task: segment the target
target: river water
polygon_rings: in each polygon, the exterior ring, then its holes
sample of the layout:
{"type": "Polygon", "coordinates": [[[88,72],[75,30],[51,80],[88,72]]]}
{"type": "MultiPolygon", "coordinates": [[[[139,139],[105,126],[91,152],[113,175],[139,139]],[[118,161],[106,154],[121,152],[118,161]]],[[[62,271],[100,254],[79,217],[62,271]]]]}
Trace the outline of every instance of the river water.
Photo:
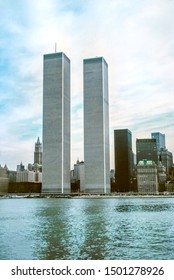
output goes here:
{"type": "Polygon", "coordinates": [[[174,259],[174,198],[154,197],[156,198],[138,198],[123,197],[119,198],[92,198],[68,199],[64,198],[8,199],[0,199],[0,260],[54,260],[58,259],[77,260],[100,260],[104,259],[109,260],[128,260],[135,259],[139,260],[143,259],[164,260],[174,259]]]}

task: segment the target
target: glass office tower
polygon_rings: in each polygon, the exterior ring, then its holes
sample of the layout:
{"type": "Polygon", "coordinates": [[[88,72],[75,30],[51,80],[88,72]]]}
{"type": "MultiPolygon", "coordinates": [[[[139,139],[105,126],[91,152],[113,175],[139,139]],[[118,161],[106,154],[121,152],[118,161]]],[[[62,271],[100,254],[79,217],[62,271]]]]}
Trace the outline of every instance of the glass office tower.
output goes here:
{"type": "Polygon", "coordinates": [[[117,129],[119,130],[114,130],[114,135],[115,155],[115,165],[116,187],[117,191],[122,192],[127,192],[131,190],[131,182],[133,166],[133,162],[132,141],[132,136],[131,132],[127,129],[117,129]]]}
{"type": "Polygon", "coordinates": [[[146,138],[148,139],[136,139],[136,150],[137,160],[137,164],[142,160],[149,160],[154,161],[157,165],[158,161],[158,155],[156,139],[146,138]]]}
{"type": "Polygon", "coordinates": [[[151,137],[152,139],[156,139],[157,146],[157,150],[160,151],[161,148],[164,149],[166,148],[165,143],[165,134],[163,134],[159,132],[153,132],[152,134],[151,132],[151,137]]]}

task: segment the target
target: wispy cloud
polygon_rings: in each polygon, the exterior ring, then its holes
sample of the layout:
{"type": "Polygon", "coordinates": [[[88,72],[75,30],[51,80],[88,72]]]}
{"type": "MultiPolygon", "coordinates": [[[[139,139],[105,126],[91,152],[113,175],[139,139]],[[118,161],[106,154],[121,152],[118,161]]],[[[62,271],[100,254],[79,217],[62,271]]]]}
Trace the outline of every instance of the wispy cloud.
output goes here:
{"type": "Polygon", "coordinates": [[[174,84],[173,78],[174,68],[174,42],[173,38],[174,22],[173,14],[174,8],[174,1],[166,0],[149,0],[145,1],[129,0],[116,0],[112,1],[104,0],[89,0],[85,1],[75,0],[61,0],[25,1],[19,0],[17,1],[0,1],[1,16],[0,27],[0,50],[1,54],[0,61],[0,121],[1,125],[0,150],[0,163],[5,164],[14,169],[21,160],[26,164],[33,161],[34,144],[38,136],[42,135],[42,77],[43,65],[42,60],[43,54],[53,52],[55,43],[57,41],[57,50],[65,52],[71,60],[71,74],[72,130],[72,164],[78,157],[83,160],[83,59],[96,56],[104,56],[109,66],[110,121],[111,159],[111,164],[113,168],[113,129],[122,128],[128,128],[132,131],[134,143],[136,138],[147,137],[155,130],[166,134],[168,149],[174,152],[173,140],[174,136],[173,122],[174,84]]]}

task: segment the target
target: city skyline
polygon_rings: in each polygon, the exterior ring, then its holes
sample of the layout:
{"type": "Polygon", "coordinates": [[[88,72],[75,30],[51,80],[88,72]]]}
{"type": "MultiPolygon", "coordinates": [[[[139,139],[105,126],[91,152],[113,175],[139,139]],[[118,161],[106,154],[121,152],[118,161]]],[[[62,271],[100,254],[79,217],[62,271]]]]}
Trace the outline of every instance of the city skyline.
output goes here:
{"type": "Polygon", "coordinates": [[[33,153],[32,153],[35,140],[39,135],[42,143],[42,85],[43,81],[42,74],[42,58],[44,53],[52,53],[55,49],[55,42],[57,42],[57,51],[64,51],[72,62],[71,97],[71,132],[72,143],[71,148],[71,168],[77,158],[84,159],[83,148],[83,59],[99,56],[104,56],[109,66],[110,142],[111,168],[114,168],[114,133],[114,129],[131,129],[133,140],[133,149],[135,153],[135,138],[149,138],[151,133],[158,131],[166,135],[166,148],[174,154],[173,103],[174,99],[173,95],[174,87],[173,75],[174,65],[172,33],[174,26],[173,12],[174,6],[173,1],[153,0],[144,2],[115,0],[108,3],[108,0],[96,1],[66,1],[45,0],[39,3],[32,1],[20,1],[16,3],[0,1],[0,7],[3,12],[1,20],[1,41],[0,45],[1,51],[0,70],[1,74],[0,103],[0,118],[1,126],[0,149],[0,165],[6,165],[11,169],[16,169],[16,165],[21,161],[26,165],[32,161],[33,153]]]}

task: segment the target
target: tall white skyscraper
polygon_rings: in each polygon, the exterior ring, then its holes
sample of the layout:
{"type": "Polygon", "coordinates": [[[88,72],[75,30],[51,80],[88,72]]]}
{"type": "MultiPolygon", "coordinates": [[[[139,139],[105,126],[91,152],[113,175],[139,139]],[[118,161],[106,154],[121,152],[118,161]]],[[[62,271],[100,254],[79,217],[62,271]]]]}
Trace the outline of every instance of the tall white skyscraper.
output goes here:
{"type": "Polygon", "coordinates": [[[63,53],[44,54],[44,65],[43,88],[43,170],[42,193],[70,193],[70,59],[63,53]]]}
{"type": "Polygon", "coordinates": [[[84,59],[84,153],[85,175],[85,193],[106,193],[110,192],[110,175],[109,142],[109,113],[108,90],[108,66],[104,58],[100,57],[88,59],[84,59]]]}

